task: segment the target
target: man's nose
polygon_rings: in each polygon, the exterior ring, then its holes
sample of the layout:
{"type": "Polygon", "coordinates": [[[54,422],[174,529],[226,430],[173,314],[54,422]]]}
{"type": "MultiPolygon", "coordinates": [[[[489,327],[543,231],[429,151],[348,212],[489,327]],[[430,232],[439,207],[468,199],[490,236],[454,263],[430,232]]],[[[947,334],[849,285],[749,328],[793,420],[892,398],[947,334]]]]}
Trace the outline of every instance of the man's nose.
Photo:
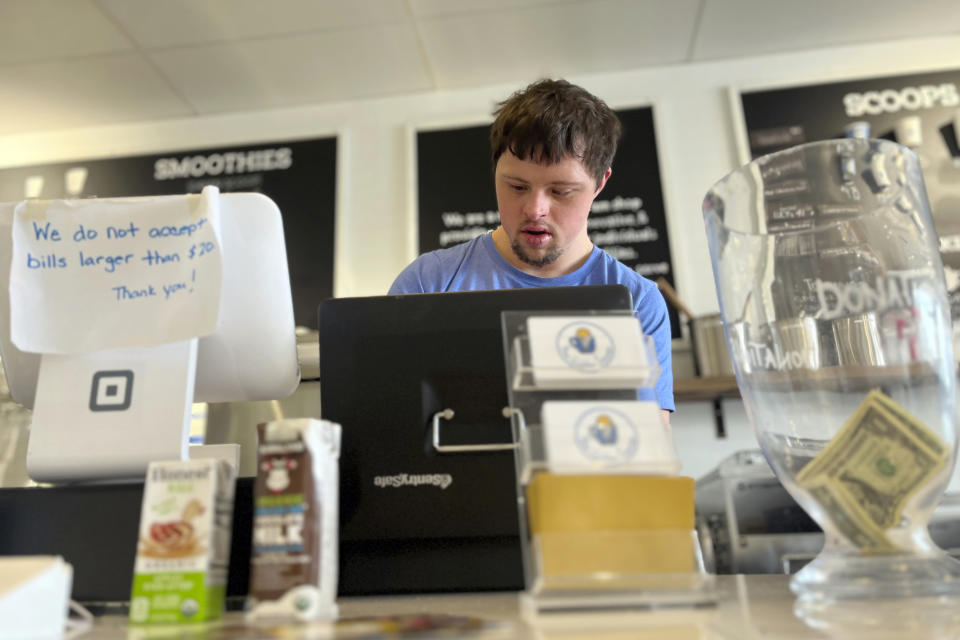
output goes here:
{"type": "Polygon", "coordinates": [[[542,191],[531,190],[524,201],[523,214],[529,218],[535,219],[545,217],[549,210],[549,198],[542,191]]]}

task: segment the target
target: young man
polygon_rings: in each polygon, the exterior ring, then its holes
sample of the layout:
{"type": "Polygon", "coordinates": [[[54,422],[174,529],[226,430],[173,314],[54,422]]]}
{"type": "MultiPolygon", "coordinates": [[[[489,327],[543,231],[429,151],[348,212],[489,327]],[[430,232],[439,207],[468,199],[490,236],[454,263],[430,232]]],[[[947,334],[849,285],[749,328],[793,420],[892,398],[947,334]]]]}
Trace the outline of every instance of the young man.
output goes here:
{"type": "Polygon", "coordinates": [[[501,225],[492,232],[459,245],[421,255],[398,276],[390,290],[391,294],[623,283],[631,292],[643,332],[653,336],[661,369],[655,392],[666,421],[674,407],[672,390],[671,335],[665,302],[655,285],[592,244],[587,232],[587,221],[591,206],[611,175],[611,165],[621,133],[619,118],[605,103],[583,89],[562,80],[541,80],[512,95],[498,106],[490,135],[495,185],[501,225]]]}

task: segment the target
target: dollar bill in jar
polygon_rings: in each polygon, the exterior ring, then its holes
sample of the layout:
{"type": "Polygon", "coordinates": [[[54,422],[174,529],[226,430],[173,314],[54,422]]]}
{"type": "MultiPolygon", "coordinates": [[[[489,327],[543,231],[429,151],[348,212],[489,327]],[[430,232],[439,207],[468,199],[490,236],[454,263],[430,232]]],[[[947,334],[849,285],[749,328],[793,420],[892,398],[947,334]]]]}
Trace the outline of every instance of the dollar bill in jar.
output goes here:
{"type": "Polygon", "coordinates": [[[942,471],[950,456],[950,449],[937,435],[888,396],[874,389],[865,398],[858,408],[822,451],[798,473],[797,480],[830,515],[832,523],[851,544],[867,553],[894,553],[899,548],[887,537],[887,532],[900,525],[908,501],[942,471]]]}

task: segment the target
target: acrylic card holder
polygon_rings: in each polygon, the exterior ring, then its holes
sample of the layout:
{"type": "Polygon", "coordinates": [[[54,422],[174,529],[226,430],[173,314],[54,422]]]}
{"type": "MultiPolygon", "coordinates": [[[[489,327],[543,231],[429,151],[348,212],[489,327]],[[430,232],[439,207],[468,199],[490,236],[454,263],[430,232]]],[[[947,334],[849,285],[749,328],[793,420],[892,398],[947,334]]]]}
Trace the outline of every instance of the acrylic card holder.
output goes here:
{"type": "Polygon", "coordinates": [[[715,604],[714,578],[705,572],[693,523],[693,480],[676,475],[680,468],[668,426],[663,422],[654,389],[660,370],[651,337],[642,334],[639,322],[630,311],[586,312],[504,312],[502,316],[511,421],[518,446],[516,456],[526,589],[522,597],[525,614],[534,616],[581,612],[715,604]]]}

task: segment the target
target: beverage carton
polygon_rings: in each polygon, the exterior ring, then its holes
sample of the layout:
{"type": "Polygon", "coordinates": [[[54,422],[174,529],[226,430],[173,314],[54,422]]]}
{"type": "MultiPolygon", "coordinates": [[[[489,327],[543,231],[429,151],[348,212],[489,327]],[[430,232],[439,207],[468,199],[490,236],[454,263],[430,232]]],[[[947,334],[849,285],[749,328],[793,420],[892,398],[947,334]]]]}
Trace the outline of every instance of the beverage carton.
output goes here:
{"type": "Polygon", "coordinates": [[[185,461],[154,462],[149,465],[144,490],[130,607],[130,622],[135,623],[171,623],[204,621],[219,618],[224,608],[232,526],[235,474],[233,467],[223,460],[205,459],[185,461]]]}

